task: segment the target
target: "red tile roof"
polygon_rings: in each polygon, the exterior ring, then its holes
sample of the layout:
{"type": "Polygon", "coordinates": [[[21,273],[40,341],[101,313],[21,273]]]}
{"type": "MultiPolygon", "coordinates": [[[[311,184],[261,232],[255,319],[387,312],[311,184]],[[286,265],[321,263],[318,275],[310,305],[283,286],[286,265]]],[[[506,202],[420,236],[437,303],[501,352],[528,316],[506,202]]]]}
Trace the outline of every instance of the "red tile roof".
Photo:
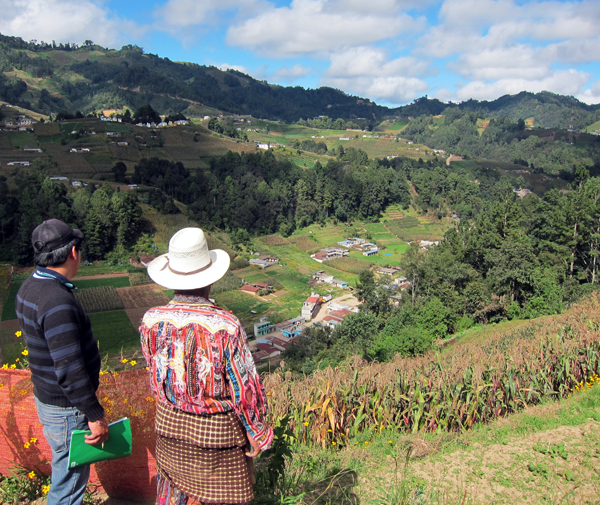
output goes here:
{"type": "Polygon", "coordinates": [[[240,290],[246,291],[254,293],[257,293],[260,289],[256,287],[248,285],[245,285],[241,287],[240,290]]]}
{"type": "Polygon", "coordinates": [[[307,303],[317,303],[319,301],[319,297],[317,296],[311,296],[307,298],[307,303]]]}

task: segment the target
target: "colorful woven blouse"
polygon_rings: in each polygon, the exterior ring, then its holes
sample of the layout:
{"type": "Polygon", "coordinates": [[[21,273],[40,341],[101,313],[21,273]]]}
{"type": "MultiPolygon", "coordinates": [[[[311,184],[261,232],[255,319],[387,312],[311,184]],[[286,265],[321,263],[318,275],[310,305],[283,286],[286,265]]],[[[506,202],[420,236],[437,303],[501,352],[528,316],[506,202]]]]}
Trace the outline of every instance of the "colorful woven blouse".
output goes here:
{"type": "Polygon", "coordinates": [[[204,415],[216,413],[234,411],[239,417],[248,432],[259,444],[262,450],[269,448],[273,438],[273,430],[265,423],[268,410],[265,393],[248,346],[246,334],[238,319],[232,314],[201,297],[176,295],[168,305],[150,309],[145,313],[140,330],[142,349],[151,373],[151,386],[159,401],[166,405],[172,405],[182,411],[204,415]],[[252,391],[252,403],[246,403],[246,390],[252,391]]]}

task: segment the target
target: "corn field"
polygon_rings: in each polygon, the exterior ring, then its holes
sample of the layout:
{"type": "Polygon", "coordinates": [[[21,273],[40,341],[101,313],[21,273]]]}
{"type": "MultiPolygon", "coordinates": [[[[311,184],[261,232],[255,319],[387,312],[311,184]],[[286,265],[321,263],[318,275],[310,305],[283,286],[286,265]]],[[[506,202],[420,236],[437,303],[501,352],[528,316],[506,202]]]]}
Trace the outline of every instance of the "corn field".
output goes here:
{"type": "Polygon", "coordinates": [[[269,236],[264,236],[259,238],[259,240],[263,242],[269,246],[277,246],[288,245],[290,242],[285,238],[279,235],[267,235],[269,236]]]}
{"type": "Polygon", "coordinates": [[[328,266],[344,271],[351,273],[358,274],[364,270],[370,269],[374,264],[373,262],[364,261],[360,259],[348,257],[340,257],[342,258],[337,258],[323,262],[324,265],[328,266]]]}
{"type": "Polygon", "coordinates": [[[600,371],[600,304],[596,293],[585,301],[559,316],[531,323],[512,332],[492,334],[484,344],[467,343],[457,344],[446,350],[416,358],[397,358],[393,363],[368,364],[356,359],[340,368],[317,371],[313,376],[298,379],[283,371],[265,376],[264,383],[269,398],[271,422],[289,415],[290,426],[300,441],[325,447],[345,445],[357,433],[393,429],[408,432],[456,432],[515,412],[548,398],[564,399],[575,386],[600,371]]]}
{"type": "Polygon", "coordinates": [[[91,288],[81,289],[74,292],[76,297],[86,312],[90,313],[117,310],[123,309],[124,307],[123,303],[118,295],[115,287],[111,286],[100,286],[91,288]]]}

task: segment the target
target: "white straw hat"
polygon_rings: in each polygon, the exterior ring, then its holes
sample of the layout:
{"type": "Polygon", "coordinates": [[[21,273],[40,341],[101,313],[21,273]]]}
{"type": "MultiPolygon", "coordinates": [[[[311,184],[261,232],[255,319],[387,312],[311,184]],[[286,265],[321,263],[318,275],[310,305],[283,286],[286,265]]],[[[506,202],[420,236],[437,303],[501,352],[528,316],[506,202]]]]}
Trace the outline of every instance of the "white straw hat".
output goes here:
{"type": "Polygon", "coordinates": [[[209,251],[203,231],[199,228],[184,228],[173,235],[170,240],[168,253],[158,257],[148,265],[148,275],[158,284],[168,289],[185,290],[191,290],[211,285],[222,277],[228,270],[230,263],[230,257],[225,251],[217,249],[209,251]]]}

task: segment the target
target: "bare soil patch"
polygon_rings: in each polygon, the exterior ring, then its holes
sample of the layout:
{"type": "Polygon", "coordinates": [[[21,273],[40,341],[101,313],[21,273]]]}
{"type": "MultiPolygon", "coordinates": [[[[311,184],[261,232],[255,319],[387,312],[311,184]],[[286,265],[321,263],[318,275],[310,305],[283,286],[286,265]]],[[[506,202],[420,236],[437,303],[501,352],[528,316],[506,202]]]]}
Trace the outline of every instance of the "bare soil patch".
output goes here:
{"type": "Polygon", "coordinates": [[[160,287],[154,284],[129,287],[117,288],[117,294],[122,301],[126,310],[131,309],[146,309],[157,306],[166,304],[169,301],[160,287]]]}
{"type": "Polygon", "coordinates": [[[129,274],[125,272],[121,273],[107,274],[101,274],[89,276],[83,276],[77,277],[73,279],[74,281],[87,280],[97,279],[110,278],[124,277],[128,277],[129,274]]]}

